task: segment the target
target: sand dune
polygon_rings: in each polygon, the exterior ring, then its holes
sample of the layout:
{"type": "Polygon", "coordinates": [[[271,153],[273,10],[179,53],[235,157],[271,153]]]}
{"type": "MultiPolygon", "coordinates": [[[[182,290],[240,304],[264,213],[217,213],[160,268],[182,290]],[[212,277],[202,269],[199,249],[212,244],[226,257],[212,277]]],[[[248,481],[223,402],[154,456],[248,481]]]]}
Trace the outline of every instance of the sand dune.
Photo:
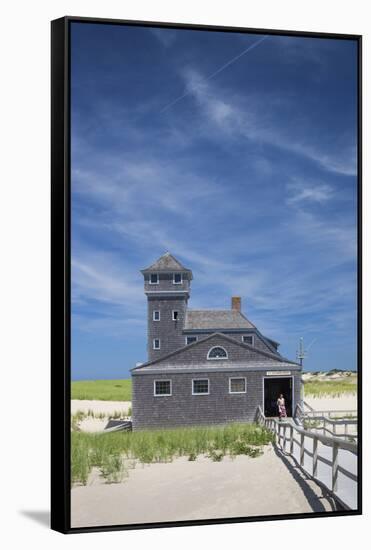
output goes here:
{"type": "Polygon", "coordinates": [[[123,416],[126,416],[131,406],[131,401],[113,401],[91,400],[71,400],[71,414],[76,414],[77,411],[82,411],[86,413],[90,410],[97,414],[101,413],[112,414],[116,412],[122,412],[123,416]]]}
{"type": "Polygon", "coordinates": [[[304,401],[310,405],[314,409],[320,411],[335,410],[333,411],[346,410],[357,410],[357,395],[344,394],[338,397],[328,397],[330,396],[322,397],[304,397],[304,401]]]}
{"type": "Polygon", "coordinates": [[[332,510],[331,502],[322,496],[322,492],[316,483],[306,480],[299,469],[295,467],[291,459],[281,459],[270,444],[260,458],[238,456],[233,460],[226,456],[222,462],[213,462],[205,457],[200,457],[195,461],[188,461],[186,457],[179,458],[170,463],[159,463],[147,465],[137,465],[135,469],[129,471],[129,476],[125,481],[115,484],[106,484],[100,478],[96,470],[90,478],[88,486],[75,486],[71,492],[71,515],[73,527],[205,519],[296,513],[332,510]]]}

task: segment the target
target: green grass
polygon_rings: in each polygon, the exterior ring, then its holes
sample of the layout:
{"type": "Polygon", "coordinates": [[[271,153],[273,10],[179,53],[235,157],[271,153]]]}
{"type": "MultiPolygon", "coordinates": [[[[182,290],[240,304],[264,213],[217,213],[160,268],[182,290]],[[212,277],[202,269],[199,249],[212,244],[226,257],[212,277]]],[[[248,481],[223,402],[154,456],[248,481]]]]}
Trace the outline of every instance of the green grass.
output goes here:
{"type": "Polygon", "coordinates": [[[122,380],[102,380],[80,381],[75,381],[71,382],[71,398],[80,400],[84,399],[89,400],[120,401],[131,401],[131,379],[124,379],[122,380]]]}
{"type": "Polygon", "coordinates": [[[200,427],[128,432],[115,432],[103,434],[72,431],[71,436],[72,440],[71,459],[72,464],[71,469],[72,483],[79,483],[86,484],[90,473],[93,467],[97,467],[108,483],[122,480],[127,475],[129,467],[134,467],[137,461],[142,463],[163,462],[171,462],[175,457],[186,456],[191,461],[196,459],[198,455],[204,454],[214,461],[221,461],[226,454],[233,456],[244,454],[252,457],[259,456],[262,452],[261,447],[272,441],[272,433],[264,428],[255,424],[243,424],[238,423],[220,427],[200,427]]]}
{"type": "Polygon", "coordinates": [[[304,383],[304,400],[306,396],[317,397],[326,397],[324,396],[338,397],[345,394],[357,394],[357,385],[356,378],[348,378],[350,379],[342,380],[314,381],[309,381],[304,383]]]}

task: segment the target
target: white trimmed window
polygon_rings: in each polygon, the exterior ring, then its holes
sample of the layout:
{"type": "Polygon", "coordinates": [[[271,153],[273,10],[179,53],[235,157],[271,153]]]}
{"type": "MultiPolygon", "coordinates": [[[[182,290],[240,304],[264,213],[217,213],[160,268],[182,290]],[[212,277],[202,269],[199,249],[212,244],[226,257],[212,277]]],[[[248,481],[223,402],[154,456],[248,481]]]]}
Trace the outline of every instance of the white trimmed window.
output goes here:
{"type": "Polygon", "coordinates": [[[156,338],[154,339],[153,340],[153,349],[158,350],[160,349],[160,339],[156,338]]]}
{"type": "Polygon", "coordinates": [[[153,321],[160,321],[160,311],[158,310],[154,310],[153,313],[153,321]]]}
{"type": "Polygon", "coordinates": [[[171,396],[172,394],[172,387],[171,380],[155,380],[154,383],[154,396],[171,396]]]}
{"type": "Polygon", "coordinates": [[[172,312],[172,320],[175,321],[179,320],[179,312],[174,310],[172,312]]]}
{"type": "Polygon", "coordinates": [[[149,277],[149,284],[159,284],[159,275],[156,273],[151,273],[149,277]]]}
{"type": "Polygon", "coordinates": [[[173,273],[173,284],[182,284],[182,273],[173,273]]]}
{"type": "Polygon", "coordinates": [[[229,393],[246,393],[246,378],[244,377],[236,377],[232,378],[229,378],[229,393]]]}
{"type": "Polygon", "coordinates": [[[186,339],[186,345],[192,344],[193,343],[197,341],[198,340],[197,336],[187,336],[186,339]]]}
{"type": "Polygon", "coordinates": [[[223,347],[219,346],[215,346],[209,350],[207,357],[208,360],[217,360],[228,359],[228,355],[226,350],[223,347]]]}
{"type": "Polygon", "coordinates": [[[193,379],[192,382],[192,395],[205,395],[209,394],[209,379],[193,379]]]}
{"type": "Polygon", "coordinates": [[[254,336],[252,335],[243,335],[242,338],[242,342],[246,344],[252,345],[253,347],[254,343],[254,336]]]}

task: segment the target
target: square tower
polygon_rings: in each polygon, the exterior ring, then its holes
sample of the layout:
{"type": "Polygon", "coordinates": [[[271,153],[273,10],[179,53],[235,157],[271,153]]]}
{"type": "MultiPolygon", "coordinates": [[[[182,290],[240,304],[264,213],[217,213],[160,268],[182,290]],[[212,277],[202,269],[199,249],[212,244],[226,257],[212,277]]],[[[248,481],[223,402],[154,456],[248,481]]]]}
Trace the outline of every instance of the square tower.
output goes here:
{"type": "Polygon", "coordinates": [[[190,294],[190,282],[192,278],[192,271],[186,268],[173,256],[168,252],[147,268],[140,271],[144,277],[144,288],[148,303],[147,314],[148,333],[147,342],[148,361],[156,359],[177,350],[185,345],[185,339],[183,332],[187,304],[190,294]]]}

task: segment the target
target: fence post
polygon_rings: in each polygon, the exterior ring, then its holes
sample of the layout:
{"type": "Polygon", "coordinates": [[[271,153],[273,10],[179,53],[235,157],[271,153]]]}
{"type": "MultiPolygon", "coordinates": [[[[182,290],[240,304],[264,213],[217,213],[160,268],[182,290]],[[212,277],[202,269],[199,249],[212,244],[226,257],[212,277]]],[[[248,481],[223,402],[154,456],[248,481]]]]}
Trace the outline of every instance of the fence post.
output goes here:
{"type": "Polygon", "coordinates": [[[286,434],[287,426],[284,426],[283,429],[283,450],[285,453],[286,447],[286,434]]]}
{"type": "Polygon", "coordinates": [[[293,428],[294,427],[290,426],[290,454],[293,455],[294,447],[294,443],[293,428]]]}
{"type": "Polygon", "coordinates": [[[318,465],[318,439],[315,437],[313,440],[313,472],[312,470],[313,477],[317,477],[318,465]]]}
{"type": "Polygon", "coordinates": [[[338,450],[339,448],[338,443],[334,442],[333,441],[332,458],[332,491],[336,493],[338,486],[338,450]]]}
{"type": "Polygon", "coordinates": [[[301,434],[300,445],[300,466],[304,466],[304,434],[301,434]]]}
{"type": "Polygon", "coordinates": [[[345,430],[345,434],[347,437],[348,433],[348,425],[346,422],[344,426],[345,430]]]}

